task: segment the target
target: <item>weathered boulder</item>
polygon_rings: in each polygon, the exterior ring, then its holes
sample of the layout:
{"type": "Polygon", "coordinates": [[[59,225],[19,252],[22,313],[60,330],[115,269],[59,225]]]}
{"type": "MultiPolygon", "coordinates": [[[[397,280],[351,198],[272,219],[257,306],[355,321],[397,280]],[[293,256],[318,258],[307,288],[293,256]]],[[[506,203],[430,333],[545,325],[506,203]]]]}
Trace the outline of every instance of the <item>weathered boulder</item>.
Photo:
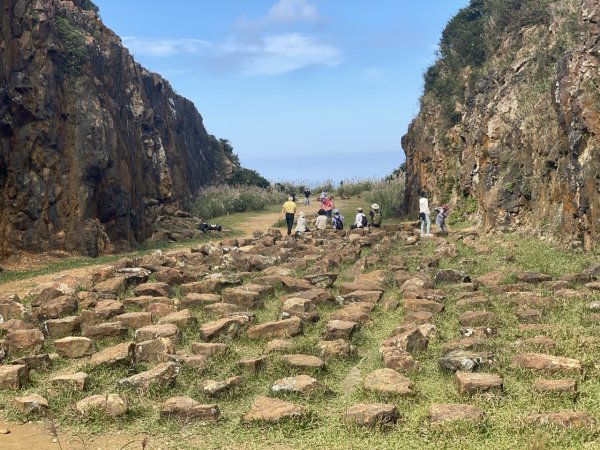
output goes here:
{"type": "Polygon", "coordinates": [[[188,309],[184,309],[166,315],[160,318],[158,322],[159,325],[170,324],[174,325],[178,327],[185,328],[193,325],[197,322],[197,318],[188,309]]]}
{"type": "Polygon", "coordinates": [[[577,391],[577,381],[574,379],[569,379],[547,380],[540,379],[535,381],[533,385],[533,389],[537,391],[544,392],[562,393],[575,394],[577,391]]]}
{"type": "Polygon", "coordinates": [[[342,339],[338,339],[336,340],[323,340],[317,342],[317,347],[319,348],[321,356],[327,358],[345,358],[350,356],[355,353],[356,348],[346,340],[342,339]]]}
{"type": "Polygon", "coordinates": [[[118,380],[117,385],[138,390],[144,390],[149,388],[151,384],[156,384],[164,388],[171,387],[175,382],[180,370],[179,364],[172,362],[165,362],[151,369],[132,376],[130,377],[118,380]]]}
{"type": "Polygon", "coordinates": [[[96,410],[100,411],[109,416],[119,416],[127,412],[128,408],[128,405],[125,399],[116,394],[108,394],[104,395],[93,395],[76,402],[76,410],[83,416],[89,415],[92,411],[96,410]]]}
{"type": "Polygon", "coordinates": [[[315,356],[300,354],[284,354],[279,357],[289,366],[294,368],[307,369],[320,369],[325,366],[324,362],[319,358],[315,356]]]}
{"type": "Polygon", "coordinates": [[[44,341],[44,337],[41,331],[34,329],[27,329],[25,330],[18,330],[8,333],[5,338],[3,347],[7,350],[8,353],[15,353],[23,351],[36,352],[42,348],[44,341]]]}
{"type": "Polygon", "coordinates": [[[351,406],[346,411],[344,415],[344,419],[357,425],[371,427],[378,425],[383,427],[393,425],[399,420],[400,416],[397,407],[392,404],[384,404],[380,403],[374,404],[366,404],[360,403],[351,406]]]}
{"type": "Polygon", "coordinates": [[[220,415],[220,410],[216,404],[201,404],[189,397],[172,397],[165,401],[161,408],[160,415],[165,418],[175,418],[186,421],[192,420],[215,421],[219,419],[220,415]]]}
{"type": "Polygon", "coordinates": [[[242,377],[238,376],[233,376],[221,381],[208,380],[204,381],[201,385],[201,389],[204,394],[214,396],[222,393],[228,390],[232,387],[240,385],[243,382],[242,377]]]}
{"type": "Polygon", "coordinates": [[[471,372],[480,367],[488,367],[494,364],[494,356],[492,352],[475,352],[463,350],[455,350],[439,358],[438,362],[441,368],[454,372],[458,371],[471,372]]]}
{"type": "Polygon", "coordinates": [[[395,347],[412,353],[421,351],[427,348],[429,340],[421,333],[420,329],[416,327],[385,340],[381,343],[380,347],[395,347]]]}
{"type": "Polygon", "coordinates": [[[163,337],[158,337],[158,338],[140,342],[135,345],[135,361],[139,362],[162,363],[170,360],[170,356],[176,352],[173,340],[163,337]]]}
{"type": "Polygon", "coordinates": [[[277,399],[262,396],[258,396],[255,400],[249,411],[243,416],[243,422],[248,423],[256,421],[272,423],[276,423],[286,418],[302,417],[307,411],[305,407],[277,399]]]}
{"type": "Polygon", "coordinates": [[[49,408],[48,401],[44,398],[37,394],[27,395],[29,396],[20,397],[16,397],[12,400],[11,404],[13,408],[17,410],[19,413],[27,415],[33,412],[40,412],[45,409],[49,408]]]}
{"type": "Polygon", "coordinates": [[[67,358],[78,358],[91,355],[95,352],[95,345],[93,340],[86,337],[66,337],[54,341],[56,352],[59,356],[67,358]]]}
{"type": "Polygon", "coordinates": [[[383,369],[377,369],[366,376],[363,382],[365,389],[375,391],[382,394],[407,395],[412,395],[412,383],[409,379],[392,369],[385,368],[383,369]]]}
{"type": "Polygon", "coordinates": [[[580,372],[582,369],[581,364],[579,360],[570,358],[553,356],[552,355],[533,353],[524,353],[516,356],[512,359],[511,366],[515,367],[540,371],[546,371],[550,373],[563,372],[580,372]]]}
{"type": "Polygon", "coordinates": [[[325,329],[323,333],[323,339],[327,341],[331,341],[340,339],[349,340],[351,336],[360,326],[355,322],[340,320],[330,320],[326,325],[325,329]]]}
{"type": "Polygon", "coordinates": [[[247,334],[250,339],[259,339],[279,337],[279,338],[293,336],[300,334],[303,328],[303,323],[301,319],[297,317],[273,322],[268,322],[250,327],[247,331],[247,334]]]}
{"type": "Polygon", "coordinates": [[[27,366],[19,364],[12,365],[0,365],[0,389],[20,389],[29,379],[29,371],[27,366]]]}
{"type": "Polygon", "coordinates": [[[459,395],[467,394],[468,395],[484,392],[490,392],[501,391],[503,387],[503,381],[498,375],[486,373],[470,373],[461,371],[457,371],[454,376],[454,380],[457,385],[459,395]]]}
{"type": "Polygon", "coordinates": [[[82,391],[85,389],[88,377],[88,374],[84,372],[77,372],[73,374],[58,375],[52,376],[49,381],[53,386],[58,388],[69,389],[77,391],[82,391]]]}
{"type": "Polygon", "coordinates": [[[296,393],[306,395],[310,394],[316,391],[322,391],[327,390],[325,386],[317,380],[307,375],[300,375],[293,377],[289,377],[276,380],[272,385],[271,390],[276,393],[280,392],[287,393],[296,393]]]}
{"type": "Polygon", "coordinates": [[[436,403],[431,405],[428,413],[429,419],[432,424],[437,424],[450,421],[462,420],[472,422],[479,422],[483,419],[485,415],[483,411],[475,406],[464,404],[440,404],[436,403]]]}
{"type": "Polygon", "coordinates": [[[105,348],[91,356],[89,362],[90,365],[95,366],[106,364],[107,365],[114,365],[121,364],[132,367],[135,362],[135,344],[130,342],[117,344],[117,345],[105,348]]]}
{"type": "Polygon", "coordinates": [[[160,325],[151,325],[140,328],[135,331],[135,337],[136,341],[144,341],[154,339],[161,337],[171,339],[175,343],[180,341],[182,336],[181,332],[177,326],[173,324],[164,324],[160,325]]]}

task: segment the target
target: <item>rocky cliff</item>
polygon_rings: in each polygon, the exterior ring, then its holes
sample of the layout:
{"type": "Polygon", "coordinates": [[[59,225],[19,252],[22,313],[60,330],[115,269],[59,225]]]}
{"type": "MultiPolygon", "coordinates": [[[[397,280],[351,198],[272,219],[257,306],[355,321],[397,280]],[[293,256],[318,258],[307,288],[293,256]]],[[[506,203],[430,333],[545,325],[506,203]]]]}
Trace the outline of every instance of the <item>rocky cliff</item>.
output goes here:
{"type": "Polygon", "coordinates": [[[15,248],[27,250],[65,249],[90,255],[130,246],[147,238],[157,205],[184,205],[200,187],[218,179],[219,163],[203,126],[202,118],[191,102],[175,93],[167,81],[137,64],[116,35],[102,24],[90,1],[32,0],[0,0],[0,253],[15,248]]]}
{"type": "Polygon", "coordinates": [[[473,212],[485,228],[531,230],[543,236],[556,238],[570,244],[590,248],[600,233],[600,4],[597,0],[473,0],[448,25],[442,34],[439,59],[425,74],[425,90],[421,100],[421,109],[402,141],[406,157],[407,186],[404,205],[413,215],[418,206],[418,192],[421,188],[430,193],[430,203],[452,202],[455,214],[473,212]]]}

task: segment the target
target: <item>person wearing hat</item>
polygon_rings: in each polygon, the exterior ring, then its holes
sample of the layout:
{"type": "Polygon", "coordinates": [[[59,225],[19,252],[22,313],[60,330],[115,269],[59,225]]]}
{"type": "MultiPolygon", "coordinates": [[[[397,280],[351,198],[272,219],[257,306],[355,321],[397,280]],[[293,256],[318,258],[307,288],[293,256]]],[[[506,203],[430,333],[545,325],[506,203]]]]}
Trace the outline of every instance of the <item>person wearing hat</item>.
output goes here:
{"type": "Polygon", "coordinates": [[[357,211],[357,213],[355,218],[355,222],[352,224],[350,228],[353,229],[366,227],[368,223],[366,216],[363,212],[362,208],[358,206],[357,211]]]}
{"type": "Polygon", "coordinates": [[[315,228],[318,230],[325,230],[327,227],[327,216],[324,210],[320,209],[317,214],[317,217],[315,221],[315,228]]]}
{"type": "Polygon", "coordinates": [[[333,210],[332,224],[332,228],[338,230],[343,230],[344,224],[344,219],[343,214],[342,216],[337,208],[333,210]]]}
{"type": "Polygon", "coordinates": [[[284,214],[287,226],[287,236],[291,235],[291,230],[293,225],[295,212],[296,212],[296,205],[291,195],[283,205],[281,213],[283,219],[284,214]]]}
{"type": "Polygon", "coordinates": [[[382,219],[382,214],[380,208],[380,207],[377,203],[373,203],[371,206],[371,211],[369,212],[370,220],[370,226],[377,227],[377,228],[381,227],[382,219]]]}
{"type": "Polygon", "coordinates": [[[295,230],[295,235],[297,236],[301,236],[303,232],[309,231],[306,225],[305,213],[301,211],[298,215],[297,224],[295,230]]]}

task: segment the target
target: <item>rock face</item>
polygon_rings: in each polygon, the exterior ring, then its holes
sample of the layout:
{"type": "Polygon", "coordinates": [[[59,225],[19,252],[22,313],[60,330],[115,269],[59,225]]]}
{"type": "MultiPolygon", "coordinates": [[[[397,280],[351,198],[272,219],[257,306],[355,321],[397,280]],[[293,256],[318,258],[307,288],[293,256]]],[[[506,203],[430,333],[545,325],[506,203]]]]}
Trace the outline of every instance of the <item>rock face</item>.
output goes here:
{"type": "Polygon", "coordinates": [[[33,251],[63,249],[93,256],[141,242],[150,236],[152,222],[164,204],[185,204],[202,185],[217,181],[217,149],[204,128],[202,118],[190,101],[176,94],[167,81],[137,64],[116,35],[104,26],[95,12],[82,10],[80,1],[40,0],[7,0],[0,5],[0,115],[0,249],[3,253],[14,247],[33,251]]]}
{"type": "Polygon", "coordinates": [[[600,74],[596,69],[600,63],[596,45],[600,34],[600,10],[595,0],[553,0],[531,13],[534,20],[526,19],[526,7],[520,10],[487,5],[471,5],[453,19],[442,36],[440,59],[425,73],[425,92],[421,100],[421,109],[401,141],[406,157],[405,208],[416,216],[419,189],[427,188],[430,205],[449,201],[467,213],[475,213],[484,227],[532,229],[566,242],[589,248],[600,233],[600,195],[596,185],[599,174],[600,114],[597,108],[596,86],[600,80],[600,74]],[[458,40],[466,38],[454,30],[462,26],[469,29],[468,47],[458,40]],[[547,58],[543,61],[536,56],[542,47],[547,58]],[[578,25],[566,28],[566,22],[578,25]],[[483,36],[494,38],[486,41],[483,36]]]}

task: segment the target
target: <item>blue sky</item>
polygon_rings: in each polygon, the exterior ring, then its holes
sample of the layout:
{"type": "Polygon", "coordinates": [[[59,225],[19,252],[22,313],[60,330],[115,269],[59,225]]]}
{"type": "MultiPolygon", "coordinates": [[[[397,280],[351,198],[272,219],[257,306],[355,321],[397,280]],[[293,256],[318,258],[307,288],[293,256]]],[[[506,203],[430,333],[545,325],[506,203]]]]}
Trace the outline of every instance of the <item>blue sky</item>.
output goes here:
{"type": "Polygon", "coordinates": [[[302,0],[126,0],[95,0],[104,23],[119,35],[139,63],[166,78],[178,93],[192,100],[203,117],[207,132],[229,140],[244,166],[254,169],[271,180],[316,181],[386,176],[405,159],[399,141],[418,110],[418,100],[422,91],[422,73],[432,63],[441,32],[447,22],[468,0],[302,0]]]}

